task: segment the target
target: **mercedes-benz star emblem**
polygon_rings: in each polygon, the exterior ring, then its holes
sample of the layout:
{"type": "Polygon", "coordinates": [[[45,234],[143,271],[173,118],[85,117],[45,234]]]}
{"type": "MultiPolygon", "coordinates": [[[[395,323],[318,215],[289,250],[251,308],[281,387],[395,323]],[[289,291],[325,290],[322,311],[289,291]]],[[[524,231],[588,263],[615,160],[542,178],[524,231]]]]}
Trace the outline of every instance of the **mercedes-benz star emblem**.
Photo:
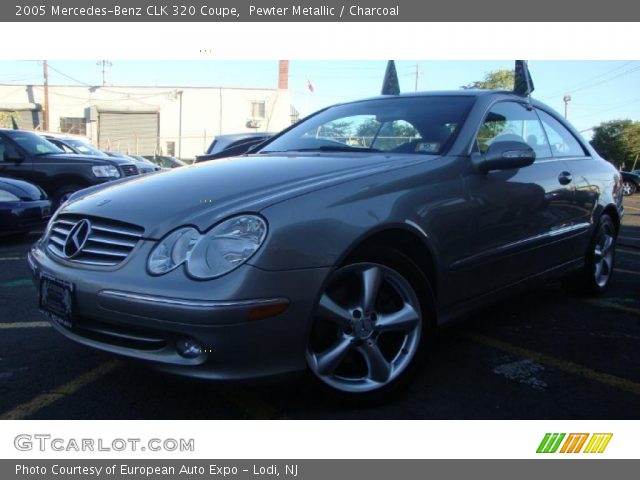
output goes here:
{"type": "Polygon", "coordinates": [[[74,225],[67,235],[63,249],[64,255],[68,258],[73,258],[79,254],[87,241],[90,235],[92,227],[90,221],[85,218],[74,225]]]}

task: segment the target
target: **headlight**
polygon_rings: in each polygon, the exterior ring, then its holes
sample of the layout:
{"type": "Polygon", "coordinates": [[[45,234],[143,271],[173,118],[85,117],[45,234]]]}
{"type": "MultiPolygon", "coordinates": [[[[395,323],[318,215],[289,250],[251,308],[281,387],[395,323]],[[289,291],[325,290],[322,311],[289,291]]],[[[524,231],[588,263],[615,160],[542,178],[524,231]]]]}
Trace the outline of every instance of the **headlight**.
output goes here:
{"type": "Polygon", "coordinates": [[[105,165],[101,166],[93,166],[92,169],[93,173],[96,177],[103,178],[119,178],[120,174],[115,166],[109,165],[105,165]]]}
{"type": "Polygon", "coordinates": [[[260,217],[253,215],[240,215],[221,222],[203,235],[192,227],[185,227],[168,234],[152,251],[148,260],[148,267],[151,274],[159,275],[167,273],[185,262],[188,275],[198,279],[211,279],[226,274],[246,262],[258,249],[262,244],[266,236],[267,230],[266,222],[260,217]]]}
{"type": "Polygon", "coordinates": [[[20,198],[13,194],[9,192],[4,190],[0,190],[0,202],[19,202],[20,198]]]}

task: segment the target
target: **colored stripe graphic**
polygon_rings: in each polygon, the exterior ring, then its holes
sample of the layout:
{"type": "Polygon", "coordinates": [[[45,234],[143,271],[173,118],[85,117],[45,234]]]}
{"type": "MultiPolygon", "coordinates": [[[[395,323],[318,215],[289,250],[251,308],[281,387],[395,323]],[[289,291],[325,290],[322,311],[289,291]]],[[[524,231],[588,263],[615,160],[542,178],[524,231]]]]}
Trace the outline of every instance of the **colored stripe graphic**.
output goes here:
{"type": "Polygon", "coordinates": [[[603,453],[607,446],[613,434],[611,433],[594,433],[591,438],[584,451],[584,453],[603,453]]]}
{"type": "Polygon", "coordinates": [[[560,453],[579,453],[582,447],[589,436],[589,433],[571,433],[561,448],[560,453]]]}
{"type": "Polygon", "coordinates": [[[564,433],[546,433],[536,451],[536,453],[579,453],[603,453],[607,447],[613,435],[612,433],[570,433],[568,436],[564,433]],[[558,452],[558,449],[562,443],[562,446],[558,452]],[[564,443],[561,442],[567,437],[564,443]],[[586,447],[582,450],[585,443],[586,447]]]}
{"type": "Polygon", "coordinates": [[[537,453],[556,453],[562,441],[566,435],[565,433],[547,433],[544,437],[537,450],[537,453]]]}

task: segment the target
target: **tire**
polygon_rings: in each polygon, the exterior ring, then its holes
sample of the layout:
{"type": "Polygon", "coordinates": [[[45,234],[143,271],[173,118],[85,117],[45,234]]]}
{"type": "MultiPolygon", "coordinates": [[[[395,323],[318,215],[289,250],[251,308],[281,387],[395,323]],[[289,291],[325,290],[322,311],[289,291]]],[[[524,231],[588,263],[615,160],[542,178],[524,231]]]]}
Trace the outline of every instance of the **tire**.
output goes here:
{"type": "Polygon", "coordinates": [[[407,386],[424,357],[435,331],[436,321],[435,302],[429,282],[417,266],[406,256],[397,250],[388,248],[371,248],[351,258],[331,274],[314,311],[313,322],[306,351],[307,366],[311,377],[319,388],[337,400],[357,403],[380,401],[407,386]]]}
{"type": "Polygon", "coordinates": [[[623,183],[622,192],[623,190],[623,195],[628,196],[632,195],[636,192],[637,188],[636,184],[630,181],[624,181],[623,183]]]}
{"type": "Polygon", "coordinates": [[[55,192],[52,198],[53,211],[57,210],[68,198],[72,194],[85,187],[77,185],[69,185],[60,188],[55,192]]]}
{"type": "Polygon", "coordinates": [[[581,295],[596,296],[605,292],[609,285],[613,274],[615,261],[615,249],[617,238],[617,230],[614,222],[610,215],[604,213],[600,218],[587,252],[585,256],[585,266],[575,275],[567,279],[565,283],[570,290],[581,295]]]}

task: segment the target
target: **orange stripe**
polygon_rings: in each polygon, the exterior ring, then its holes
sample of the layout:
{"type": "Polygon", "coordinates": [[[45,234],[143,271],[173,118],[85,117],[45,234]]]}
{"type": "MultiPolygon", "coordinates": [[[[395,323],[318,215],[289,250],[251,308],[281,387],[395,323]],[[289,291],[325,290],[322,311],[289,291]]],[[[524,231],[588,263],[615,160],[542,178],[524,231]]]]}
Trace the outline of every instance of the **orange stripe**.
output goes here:
{"type": "Polygon", "coordinates": [[[570,434],[566,440],[565,441],[559,453],[565,453],[567,450],[570,444],[574,438],[575,434],[570,434]]]}

